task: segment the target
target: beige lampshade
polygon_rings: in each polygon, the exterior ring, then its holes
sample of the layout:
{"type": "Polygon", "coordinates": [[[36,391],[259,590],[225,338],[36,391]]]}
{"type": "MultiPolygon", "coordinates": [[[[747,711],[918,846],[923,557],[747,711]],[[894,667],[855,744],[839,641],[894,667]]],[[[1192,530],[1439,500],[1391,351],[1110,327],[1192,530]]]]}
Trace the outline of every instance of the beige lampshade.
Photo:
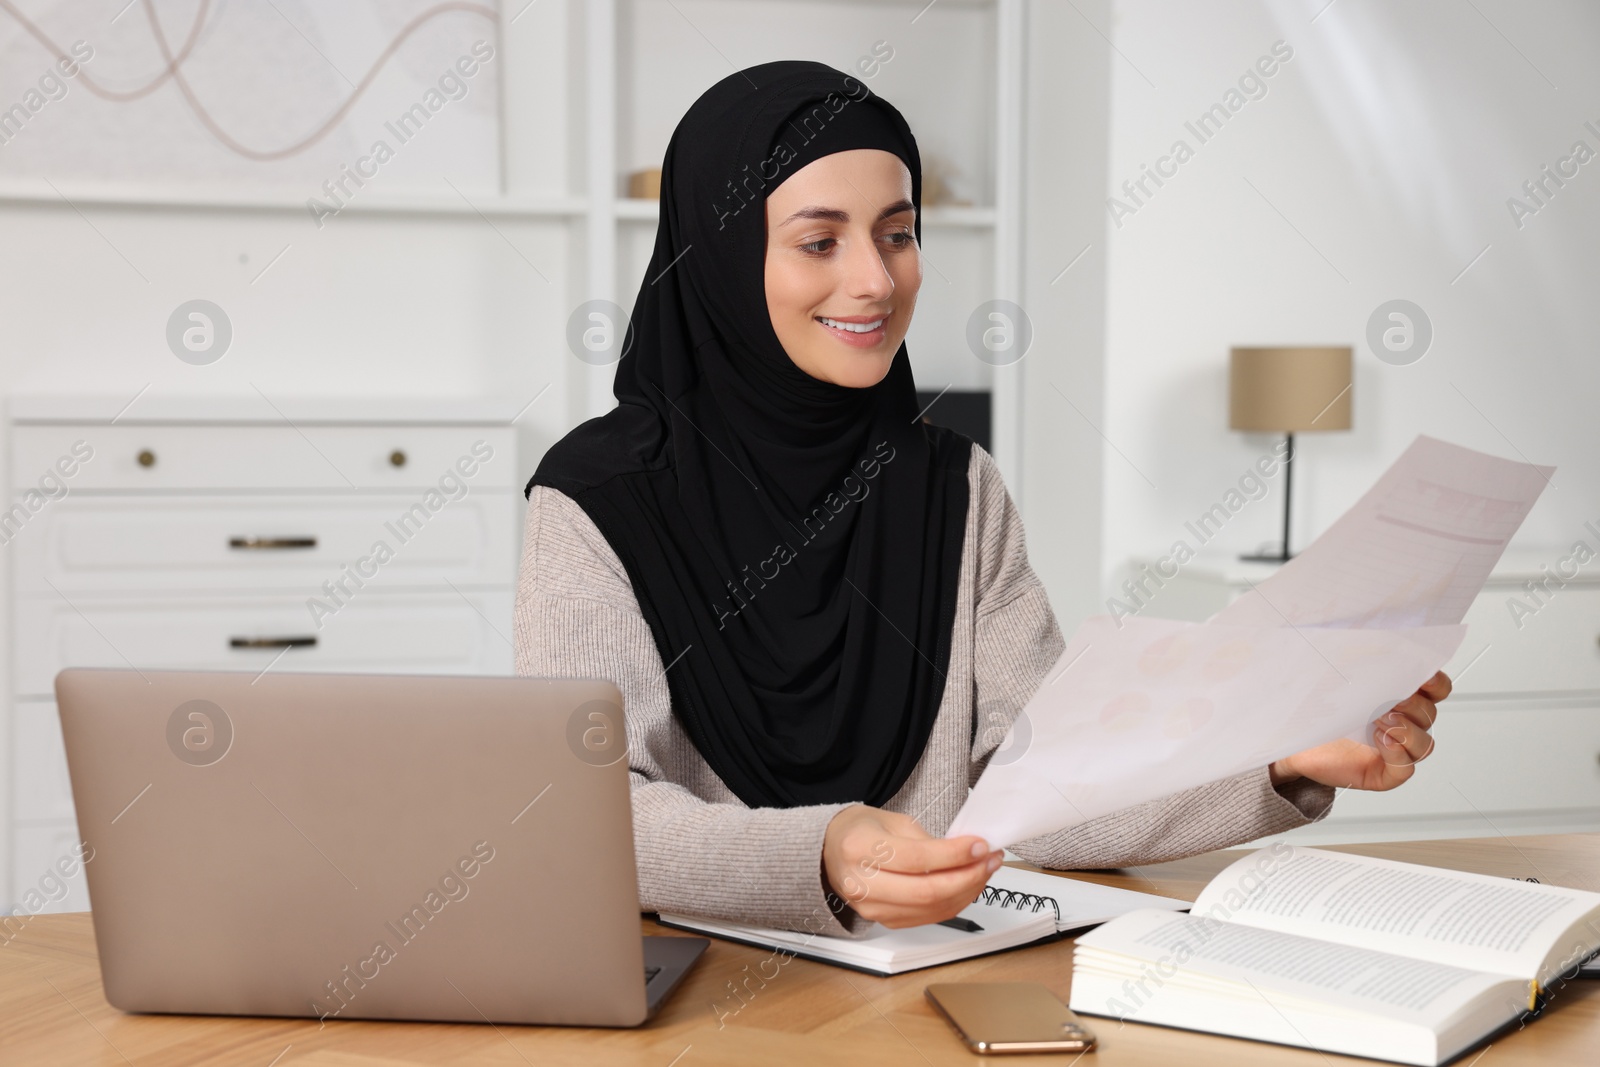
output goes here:
{"type": "Polygon", "coordinates": [[[1230,365],[1230,430],[1286,433],[1350,429],[1352,424],[1351,390],[1352,378],[1352,347],[1232,347],[1230,365]]]}

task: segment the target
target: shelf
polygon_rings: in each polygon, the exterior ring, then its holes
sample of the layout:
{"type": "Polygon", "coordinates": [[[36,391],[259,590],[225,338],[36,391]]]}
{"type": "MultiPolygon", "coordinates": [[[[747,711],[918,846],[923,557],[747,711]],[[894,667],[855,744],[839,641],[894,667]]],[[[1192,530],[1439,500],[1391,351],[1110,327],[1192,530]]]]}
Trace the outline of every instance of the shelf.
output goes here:
{"type": "Polygon", "coordinates": [[[13,424],[108,424],[114,419],[118,425],[189,423],[206,424],[373,424],[504,425],[515,413],[512,401],[489,396],[337,395],[267,396],[257,393],[141,393],[136,396],[88,393],[72,394],[17,392],[5,400],[6,413],[13,424]]]}
{"type": "MultiPolygon", "coordinates": [[[[933,205],[923,208],[923,223],[928,226],[977,228],[993,228],[996,218],[994,208],[985,206],[947,205],[933,205]]],[[[659,207],[658,201],[652,199],[622,198],[616,201],[616,216],[621,221],[656,221],[659,207]]]]}
{"type": "MultiPolygon", "coordinates": [[[[15,205],[85,206],[277,213],[306,213],[305,199],[284,199],[271,192],[232,193],[224,190],[206,190],[189,194],[162,188],[100,186],[52,188],[30,184],[0,183],[0,207],[15,205]]],[[[578,218],[590,210],[586,196],[529,196],[469,195],[468,200],[458,196],[399,196],[370,193],[348,202],[343,211],[359,214],[455,215],[542,218],[578,218]]],[[[923,220],[927,226],[985,229],[994,227],[996,215],[992,206],[934,205],[924,207],[923,220]]],[[[615,201],[619,221],[656,221],[659,203],[651,199],[621,198],[615,201]]]]}
{"type": "MultiPolygon", "coordinates": [[[[12,205],[89,206],[305,214],[308,201],[283,192],[264,190],[238,192],[210,188],[191,192],[162,187],[103,185],[64,185],[53,188],[48,184],[13,182],[0,183],[0,207],[12,205]]],[[[580,216],[587,210],[587,198],[574,196],[474,194],[414,195],[390,195],[375,192],[361,192],[342,209],[354,214],[400,214],[424,216],[481,215],[499,217],[564,218],[580,216]]]]}
{"type": "MultiPolygon", "coordinates": [[[[1205,581],[1243,591],[1254,582],[1264,580],[1280,568],[1281,563],[1239,560],[1236,553],[1221,553],[1207,550],[1196,553],[1191,561],[1182,566],[1181,573],[1185,578],[1205,581]]],[[[1543,570],[1567,554],[1561,547],[1535,548],[1508,547],[1485,581],[1486,586],[1519,588],[1528,580],[1542,580],[1545,576],[1543,570]]],[[[1600,587],[1600,577],[1581,573],[1568,581],[1568,585],[1583,588],[1600,587]]],[[[1133,558],[1135,570],[1147,564],[1154,568],[1160,557],[1145,554],[1133,558]]]]}
{"type": "MultiPolygon", "coordinates": [[[[997,0],[849,0],[853,4],[866,7],[910,7],[920,9],[932,8],[936,2],[946,7],[967,8],[990,8],[995,6],[997,0]]],[[[837,3],[842,0],[833,0],[837,3]]]]}

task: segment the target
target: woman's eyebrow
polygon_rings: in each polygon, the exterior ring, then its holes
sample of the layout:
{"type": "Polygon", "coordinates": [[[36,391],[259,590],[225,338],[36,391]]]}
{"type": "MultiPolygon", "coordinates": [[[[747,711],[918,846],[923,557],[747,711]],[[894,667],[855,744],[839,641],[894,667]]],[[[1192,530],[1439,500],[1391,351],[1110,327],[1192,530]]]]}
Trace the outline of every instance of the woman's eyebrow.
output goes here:
{"type": "MultiPolygon", "coordinates": [[[[798,219],[811,219],[846,224],[850,221],[849,213],[841,209],[816,206],[809,206],[801,209],[790,215],[778,225],[782,226],[798,219]]],[[[910,210],[914,210],[914,206],[910,200],[902,199],[885,207],[878,215],[879,220],[910,210]]]]}

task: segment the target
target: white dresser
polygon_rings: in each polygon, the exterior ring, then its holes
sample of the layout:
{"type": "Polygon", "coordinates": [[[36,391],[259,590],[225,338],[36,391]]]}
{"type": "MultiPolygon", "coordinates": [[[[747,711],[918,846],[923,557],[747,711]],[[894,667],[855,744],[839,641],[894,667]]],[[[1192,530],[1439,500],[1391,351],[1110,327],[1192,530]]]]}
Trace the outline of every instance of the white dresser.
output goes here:
{"type": "MultiPolygon", "coordinates": [[[[1570,552],[1570,546],[1541,552],[1507,551],[1467,614],[1468,636],[1445,670],[1456,684],[1433,730],[1437,747],[1405,785],[1384,793],[1340,790],[1330,815],[1320,823],[1280,836],[1301,844],[1511,834],[1600,831],[1600,559],[1566,570],[1577,577],[1541,596],[1535,613],[1513,615],[1508,598],[1535,606],[1523,583],[1543,581],[1570,552]]],[[[1200,555],[1149,599],[1146,614],[1201,621],[1271,574],[1275,565],[1200,555]]],[[[1584,530],[1579,534],[1597,549],[1596,538],[1584,530]]]]}
{"type": "Polygon", "coordinates": [[[492,402],[267,401],[264,397],[196,399],[142,398],[119,415],[120,401],[14,397],[8,412],[10,510],[0,517],[9,570],[10,677],[0,824],[0,899],[6,911],[81,910],[89,906],[81,873],[68,880],[64,896],[50,872],[78,840],[53,691],[54,675],[66,666],[200,669],[504,674],[512,672],[512,594],[523,510],[515,431],[492,402]]]}

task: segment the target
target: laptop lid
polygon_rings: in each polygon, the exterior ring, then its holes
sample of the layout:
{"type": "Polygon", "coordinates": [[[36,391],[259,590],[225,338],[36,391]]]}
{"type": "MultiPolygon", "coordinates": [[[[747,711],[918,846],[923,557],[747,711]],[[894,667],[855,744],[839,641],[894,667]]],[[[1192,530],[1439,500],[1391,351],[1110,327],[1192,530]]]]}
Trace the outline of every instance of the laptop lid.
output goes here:
{"type": "Polygon", "coordinates": [[[124,1011],[633,1026],[647,1015],[621,695],[610,682],[491,677],[65,669],[56,688],[107,1000],[124,1011]]]}

